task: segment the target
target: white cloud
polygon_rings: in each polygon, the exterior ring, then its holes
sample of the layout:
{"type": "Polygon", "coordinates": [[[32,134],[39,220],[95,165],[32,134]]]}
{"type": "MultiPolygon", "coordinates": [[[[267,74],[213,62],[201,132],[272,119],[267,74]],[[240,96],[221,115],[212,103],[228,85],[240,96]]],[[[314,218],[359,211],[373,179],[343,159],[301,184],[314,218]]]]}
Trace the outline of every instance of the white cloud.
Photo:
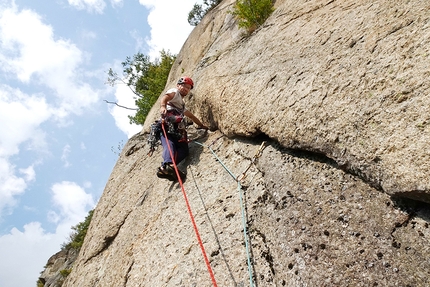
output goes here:
{"type": "Polygon", "coordinates": [[[39,222],[32,222],[25,225],[23,231],[14,228],[7,234],[0,237],[0,257],[4,259],[0,261],[0,285],[9,287],[28,286],[35,286],[41,270],[40,269],[47,261],[46,254],[54,254],[59,251],[59,246],[64,242],[66,237],[64,235],[45,233],[39,222]],[[23,272],[30,276],[22,276],[23,272]]]}
{"type": "MultiPolygon", "coordinates": [[[[115,105],[110,108],[110,112],[114,118],[116,126],[128,136],[129,138],[137,133],[141,131],[142,127],[138,125],[132,124],[134,125],[130,125],[128,115],[134,115],[135,111],[119,107],[115,105]]],[[[130,108],[136,108],[134,96],[136,95],[130,90],[128,86],[124,85],[117,85],[115,94],[118,105],[130,108]]]]}
{"type": "Polygon", "coordinates": [[[92,195],[85,192],[85,190],[74,182],[63,181],[63,182],[54,184],[52,187],[52,199],[54,206],[58,208],[61,216],[64,220],[72,222],[76,222],[85,217],[87,213],[88,207],[92,208],[95,204],[92,195]]]}
{"type": "Polygon", "coordinates": [[[2,214],[7,207],[12,207],[15,205],[16,201],[14,197],[18,195],[23,193],[27,187],[27,184],[24,178],[16,176],[15,171],[15,167],[10,164],[6,159],[0,157],[0,220],[2,214]]]}
{"type": "Polygon", "coordinates": [[[96,39],[97,39],[97,34],[94,32],[89,30],[83,29],[81,33],[81,38],[85,41],[90,41],[96,39]]]}
{"type": "Polygon", "coordinates": [[[68,160],[71,150],[71,148],[69,144],[65,145],[67,146],[64,146],[62,154],[61,159],[64,164],[63,166],[67,168],[68,167],[70,166],[70,162],[68,160]]]}
{"type": "Polygon", "coordinates": [[[53,205],[57,211],[50,210],[47,215],[50,221],[58,224],[55,233],[49,233],[44,230],[39,222],[32,222],[25,225],[22,232],[16,228],[12,228],[9,234],[4,235],[0,237],[0,258],[6,258],[9,260],[0,260],[0,286],[35,286],[35,282],[39,276],[42,267],[47,261],[49,257],[59,251],[61,244],[67,241],[71,231],[71,227],[84,220],[90,209],[94,208],[94,201],[91,195],[86,193],[84,189],[75,183],[71,182],[62,182],[52,185],[52,197],[53,205]],[[24,269],[26,276],[21,276],[24,269]]]}
{"type": "MultiPolygon", "coordinates": [[[[106,5],[104,0],[68,0],[68,3],[72,6],[73,6],[77,9],[82,10],[86,10],[89,12],[93,12],[101,14],[103,11],[106,5]]],[[[118,1],[113,1],[116,2],[118,1]]]]}
{"type": "MultiPolygon", "coordinates": [[[[85,10],[91,13],[94,12],[100,14],[102,14],[106,6],[106,4],[104,0],[68,0],[69,5],[73,6],[74,7],[79,10],[85,10]]],[[[123,0],[110,0],[111,6],[114,7],[122,7],[123,3],[123,0]]]]}
{"type": "Polygon", "coordinates": [[[29,143],[29,149],[41,149],[45,147],[45,136],[43,131],[38,127],[51,116],[51,112],[44,98],[35,96],[26,95],[19,91],[4,85],[0,87],[0,124],[0,217],[6,207],[13,207],[15,204],[15,197],[23,193],[27,187],[28,182],[35,180],[35,173],[33,166],[19,169],[20,175],[17,174],[15,166],[9,161],[10,157],[19,153],[20,146],[25,142],[29,143]]]}
{"type": "Polygon", "coordinates": [[[23,168],[19,169],[20,173],[24,175],[24,178],[26,182],[34,181],[36,178],[35,170],[34,169],[33,165],[26,168],[23,168]]]}
{"type": "Polygon", "coordinates": [[[2,85],[0,88],[0,122],[2,123],[0,126],[0,140],[1,144],[0,149],[0,157],[10,156],[19,152],[19,145],[26,141],[31,140],[33,141],[33,146],[40,146],[44,144],[44,134],[38,127],[51,116],[51,110],[43,97],[32,96],[23,94],[21,91],[2,85]]]}
{"type": "Polygon", "coordinates": [[[92,187],[92,183],[88,181],[85,181],[83,184],[84,188],[91,188],[92,187]]]}
{"type": "Polygon", "coordinates": [[[88,107],[99,99],[99,93],[95,91],[86,83],[85,74],[79,67],[88,56],[78,49],[76,45],[65,39],[55,39],[52,27],[43,23],[41,17],[31,10],[20,10],[15,5],[0,11],[0,69],[9,77],[16,76],[19,81],[28,84],[32,82],[48,87],[58,99],[57,103],[58,107],[53,112],[58,118],[62,118],[71,113],[80,113],[82,109],[88,107]]]}
{"type": "Polygon", "coordinates": [[[53,223],[57,223],[59,222],[61,218],[59,214],[56,212],[52,210],[48,211],[47,215],[47,219],[48,221],[53,223]]]}
{"type": "Polygon", "coordinates": [[[38,73],[53,72],[53,68],[59,72],[58,61],[68,58],[71,60],[63,67],[72,68],[74,67],[73,59],[80,58],[80,53],[78,49],[65,40],[54,41],[52,27],[47,25],[43,24],[39,15],[30,10],[19,10],[15,7],[9,9],[3,10],[0,19],[2,46],[4,50],[9,52],[9,60],[3,63],[11,73],[16,74],[21,81],[28,82],[33,74],[38,73]]]}
{"type": "Polygon", "coordinates": [[[199,3],[203,1],[191,0],[183,0],[179,1],[165,0],[139,0],[139,3],[149,9],[148,23],[151,28],[150,37],[147,41],[150,48],[149,56],[154,59],[159,57],[159,52],[163,49],[177,55],[182,47],[193,27],[187,22],[188,15],[195,3],[199,3]]]}
{"type": "Polygon", "coordinates": [[[112,7],[122,7],[123,3],[123,0],[111,0],[111,3],[112,7]]]}
{"type": "MultiPolygon", "coordinates": [[[[17,170],[11,162],[11,157],[20,153],[23,147],[29,150],[47,151],[46,136],[41,126],[50,119],[55,119],[63,126],[70,124],[69,113],[79,114],[82,109],[89,107],[99,99],[99,93],[91,88],[86,82],[88,77],[93,77],[98,75],[89,75],[80,70],[85,55],[70,41],[63,39],[55,39],[52,27],[43,23],[41,17],[31,10],[19,10],[14,1],[7,1],[9,6],[0,5],[0,76],[5,80],[16,80],[24,84],[23,88],[32,89],[39,86],[48,88],[51,93],[29,95],[17,88],[13,88],[0,81],[0,148],[0,218],[5,208],[14,206],[18,195],[23,194],[29,181],[34,180],[36,175],[33,168],[25,167],[17,170]]],[[[65,149],[62,157],[67,167],[69,150],[65,149]]]]}
{"type": "Polygon", "coordinates": [[[131,32],[130,30],[130,35],[135,41],[136,50],[140,51],[144,49],[146,46],[145,40],[140,33],[136,30],[132,30],[131,32]]]}

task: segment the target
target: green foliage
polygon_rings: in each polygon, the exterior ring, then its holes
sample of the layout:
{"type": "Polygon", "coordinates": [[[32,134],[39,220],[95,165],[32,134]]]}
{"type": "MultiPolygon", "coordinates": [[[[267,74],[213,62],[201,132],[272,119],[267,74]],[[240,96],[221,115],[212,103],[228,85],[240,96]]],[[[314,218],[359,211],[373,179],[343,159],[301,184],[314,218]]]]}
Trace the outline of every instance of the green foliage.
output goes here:
{"type": "Polygon", "coordinates": [[[147,115],[163,90],[166,84],[170,70],[176,58],[177,57],[163,50],[160,53],[160,58],[156,58],[154,62],[150,61],[149,57],[139,52],[132,57],[127,57],[125,62],[122,63],[123,69],[123,78],[120,78],[111,68],[108,73],[108,83],[113,86],[119,82],[126,84],[133,92],[136,96],[135,99],[135,103],[138,108],[135,116],[129,116],[130,123],[141,124],[145,122],[147,115]]]}
{"type": "Polygon", "coordinates": [[[68,249],[72,248],[78,250],[80,249],[83,243],[90,223],[93,215],[94,210],[90,210],[84,221],[79,223],[75,226],[72,227],[73,232],[70,236],[70,242],[66,243],[63,247],[63,248],[68,249]]]}
{"type": "MultiPolygon", "coordinates": [[[[68,250],[72,248],[78,250],[81,248],[83,243],[93,215],[94,210],[90,210],[84,221],[83,221],[72,227],[73,232],[70,235],[70,241],[62,245],[62,248],[68,250]]],[[[65,278],[71,273],[72,269],[64,269],[59,271],[62,277],[63,278],[58,281],[56,286],[62,286],[65,278]]],[[[45,286],[45,282],[44,282],[39,278],[37,281],[37,287],[41,287],[45,286]]],[[[46,269],[49,266],[45,264],[44,268],[46,269]]]]}
{"type": "Polygon", "coordinates": [[[211,10],[219,4],[223,0],[204,0],[202,5],[198,4],[194,4],[193,9],[189,12],[188,17],[188,23],[193,26],[197,26],[205,15],[211,10]]]}
{"type": "Polygon", "coordinates": [[[188,23],[192,26],[197,26],[205,15],[203,8],[203,6],[195,3],[191,11],[189,12],[188,17],[188,23]]]}
{"type": "Polygon", "coordinates": [[[161,51],[161,58],[155,60],[155,62],[150,64],[145,72],[139,78],[136,83],[135,90],[143,96],[135,101],[139,109],[134,117],[129,117],[131,122],[131,123],[142,124],[144,123],[147,115],[154,104],[164,89],[173,63],[176,57],[164,51],[161,51]]]}
{"type": "Polygon", "coordinates": [[[272,0],[237,0],[233,7],[233,11],[231,13],[235,16],[238,21],[239,28],[244,28],[250,32],[254,31],[257,28],[262,25],[271,14],[274,10],[273,4],[272,0]]]}
{"type": "Polygon", "coordinates": [[[70,273],[71,273],[72,269],[62,269],[64,270],[60,270],[60,273],[63,278],[67,277],[70,273]]]}

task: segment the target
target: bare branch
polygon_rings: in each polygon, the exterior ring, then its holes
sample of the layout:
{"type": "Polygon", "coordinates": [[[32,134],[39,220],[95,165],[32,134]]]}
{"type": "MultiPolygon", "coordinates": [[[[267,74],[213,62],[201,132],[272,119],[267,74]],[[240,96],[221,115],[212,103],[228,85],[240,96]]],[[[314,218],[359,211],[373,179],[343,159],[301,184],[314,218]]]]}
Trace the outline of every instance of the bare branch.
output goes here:
{"type": "Polygon", "coordinates": [[[129,88],[134,94],[140,98],[143,98],[143,96],[137,92],[130,86],[128,86],[129,88]]]}
{"type": "Polygon", "coordinates": [[[120,105],[116,102],[112,102],[105,100],[104,101],[109,104],[114,104],[119,107],[130,110],[138,110],[138,108],[131,108],[120,105]]]}
{"type": "Polygon", "coordinates": [[[128,87],[134,95],[135,94],[137,97],[142,98],[143,98],[143,96],[134,90],[131,85],[130,85],[123,79],[119,77],[110,70],[109,73],[110,73],[109,76],[110,76],[105,84],[108,84],[113,87],[117,84],[123,84],[128,86],[128,87]],[[119,82],[121,83],[116,83],[119,82]]]}

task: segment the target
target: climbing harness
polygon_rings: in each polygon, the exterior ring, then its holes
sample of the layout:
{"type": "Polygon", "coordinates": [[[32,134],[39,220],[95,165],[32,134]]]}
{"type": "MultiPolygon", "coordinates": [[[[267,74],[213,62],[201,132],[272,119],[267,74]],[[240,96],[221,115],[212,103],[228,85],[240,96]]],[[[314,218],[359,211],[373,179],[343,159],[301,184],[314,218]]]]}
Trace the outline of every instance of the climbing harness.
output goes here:
{"type": "MultiPolygon", "coordinates": [[[[184,187],[183,183],[178,170],[176,163],[174,159],[173,153],[171,149],[169,144],[167,144],[168,149],[173,162],[173,164],[179,183],[181,187],[182,191],[187,207],[193,226],[195,232],[197,237],[198,242],[202,252],[206,265],[212,281],[214,287],[218,287],[210,264],[203,244],[193,215],[192,212],[184,187]]],[[[168,139],[166,130],[164,124],[161,125],[163,133],[166,139],[168,139]]]]}
{"type": "MultiPolygon", "coordinates": [[[[238,179],[227,167],[216,154],[212,148],[196,141],[193,142],[197,144],[208,148],[217,160],[232,177],[237,183],[237,189],[239,194],[240,200],[242,220],[243,230],[244,235],[245,245],[247,256],[247,261],[250,284],[251,287],[254,287],[253,280],[253,276],[249,246],[249,242],[247,234],[247,225],[246,221],[245,208],[243,202],[243,191],[241,183],[238,179]]],[[[265,142],[263,142],[256,154],[255,159],[256,159],[260,156],[264,146],[265,142]]],[[[211,145],[219,139],[218,137],[211,145]]],[[[243,174],[245,174],[248,168],[243,174]]]]}
{"type": "Polygon", "coordinates": [[[187,135],[186,126],[185,122],[184,117],[181,113],[175,110],[169,110],[163,118],[154,122],[150,127],[150,132],[147,141],[149,145],[149,149],[148,156],[152,156],[153,153],[158,145],[159,145],[162,131],[162,126],[163,124],[167,125],[168,129],[167,133],[173,138],[181,142],[187,142],[187,135]]]}
{"type": "Polygon", "coordinates": [[[178,111],[175,109],[171,109],[173,110],[168,110],[165,116],[164,117],[164,122],[167,123],[168,129],[168,134],[180,142],[188,140],[187,139],[187,137],[185,121],[183,114],[182,114],[178,111]]]}

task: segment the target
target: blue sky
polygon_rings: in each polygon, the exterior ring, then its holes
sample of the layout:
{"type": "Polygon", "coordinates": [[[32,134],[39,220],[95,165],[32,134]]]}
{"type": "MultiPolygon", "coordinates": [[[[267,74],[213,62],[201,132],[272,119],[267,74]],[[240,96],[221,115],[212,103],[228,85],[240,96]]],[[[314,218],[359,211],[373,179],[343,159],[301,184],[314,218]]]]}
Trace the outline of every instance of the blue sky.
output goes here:
{"type": "Polygon", "coordinates": [[[16,287],[36,286],[36,280],[50,256],[60,250],[61,244],[67,240],[73,226],[84,219],[90,209],[95,207],[118,157],[118,146],[122,146],[128,138],[141,130],[140,126],[130,125],[127,116],[131,111],[106,104],[104,100],[115,101],[124,106],[134,106],[134,101],[131,92],[124,86],[111,87],[105,84],[109,67],[121,73],[121,62],[139,51],[154,58],[164,49],[177,54],[193,28],[187,22],[187,14],[198,0],[14,0],[0,0],[0,273],[0,287],[16,287]]]}

